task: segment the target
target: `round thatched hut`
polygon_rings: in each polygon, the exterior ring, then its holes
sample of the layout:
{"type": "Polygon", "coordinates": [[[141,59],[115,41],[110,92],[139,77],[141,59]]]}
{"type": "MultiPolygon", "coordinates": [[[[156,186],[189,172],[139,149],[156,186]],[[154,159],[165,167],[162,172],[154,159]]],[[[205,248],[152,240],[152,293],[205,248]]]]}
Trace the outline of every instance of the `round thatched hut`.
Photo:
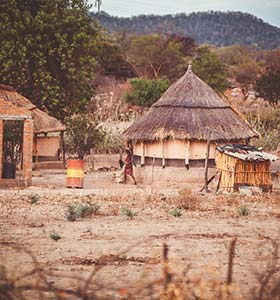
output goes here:
{"type": "Polygon", "coordinates": [[[231,143],[242,143],[247,142],[254,137],[258,137],[258,133],[227,104],[213,91],[214,90],[194,74],[190,65],[185,75],[172,85],[162,96],[157,102],[152,105],[151,109],[132,124],[124,133],[124,138],[133,145],[136,163],[141,163],[141,165],[156,165],[180,167],[184,166],[188,167],[204,165],[207,149],[207,141],[210,135],[210,161],[214,162],[216,146],[231,143]]]}

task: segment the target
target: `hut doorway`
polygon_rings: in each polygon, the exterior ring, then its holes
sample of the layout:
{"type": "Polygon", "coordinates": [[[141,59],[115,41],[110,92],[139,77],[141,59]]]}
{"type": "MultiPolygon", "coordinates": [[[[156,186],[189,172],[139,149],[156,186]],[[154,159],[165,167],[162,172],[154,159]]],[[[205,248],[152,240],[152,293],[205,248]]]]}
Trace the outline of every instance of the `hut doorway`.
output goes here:
{"type": "Polygon", "coordinates": [[[23,142],[24,120],[3,120],[3,131],[2,166],[2,179],[14,179],[22,177],[23,157],[23,142]]]}

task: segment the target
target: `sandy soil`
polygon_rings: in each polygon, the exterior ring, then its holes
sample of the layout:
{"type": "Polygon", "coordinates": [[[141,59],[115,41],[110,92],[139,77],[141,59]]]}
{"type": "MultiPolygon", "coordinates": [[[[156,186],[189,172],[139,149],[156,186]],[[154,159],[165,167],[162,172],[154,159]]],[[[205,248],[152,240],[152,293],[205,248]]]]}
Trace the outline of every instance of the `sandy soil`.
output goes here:
{"type": "MultiPolygon", "coordinates": [[[[150,281],[161,276],[161,267],[160,260],[163,243],[168,244],[170,251],[170,264],[172,272],[179,274],[188,268],[190,276],[200,276],[204,278],[215,278],[220,281],[226,280],[229,246],[232,238],[237,237],[236,252],[233,275],[239,294],[245,294],[258,285],[256,274],[264,272],[272,257],[273,249],[271,240],[280,245],[280,218],[279,195],[255,196],[249,197],[238,195],[199,195],[197,192],[202,182],[193,183],[193,191],[189,190],[184,191],[184,184],[158,183],[153,186],[115,184],[112,172],[91,173],[86,176],[86,189],[80,190],[65,189],[65,172],[45,172],[43,177],[34,177],[34,187],[20,191],[0,191],[0,263],[7,267],[9,276],[15,277],[31,269],[33,265],[32,259],[24,250],[30,251],[44,270],[53,272],[48,277],[49,282],[62,287],[79,286],[78,280],[57,278],[58,273],[85,278],[99,265],[103,265],[95,276],[95,280],[112,289],[122,287],[135,288],[136,283],[150,281]],[[97,215],[78,219],[72,223],[65,218],[68,204],[87,202],[101,205],[97,215]],[[122,214],[122,208],[130,208],[136,214],[131,220],[122,214]],[[169,212],[175,207],[182,207],[182,216],[174,217],[169,212]],[[247,207],[250,213],[246,216],[240,216],[240,206],[247,207]],[[61,236],[61,240],[55,241],[49,236],[55,232],[61,236]]],[[[278,255],[274,264],[280,264],[278,255]]]]}

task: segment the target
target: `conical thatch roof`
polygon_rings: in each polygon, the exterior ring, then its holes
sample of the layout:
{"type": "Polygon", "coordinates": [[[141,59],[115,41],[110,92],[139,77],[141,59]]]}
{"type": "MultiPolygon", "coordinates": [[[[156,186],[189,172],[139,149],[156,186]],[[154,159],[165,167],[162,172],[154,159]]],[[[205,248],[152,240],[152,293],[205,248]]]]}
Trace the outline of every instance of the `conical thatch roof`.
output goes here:
{"type": "Polygon", "coordinates": [[[27,109],[27,110],[31,111],[32,118],[34,122],[34,133],[40,133],[57,132],[65,130],[65,126],[59,121],[55,118],[50,116],[46,113],[39,109],[26,98],[18,93],[11,87],[6,85],[0,84],[0,98],[4,99],[4,100],[9,102],[18,107],[27,109]]]}
{"type": "Polygon", "coordinates": [[[149,141],[170,138],[203,141],[208,140],[209,131],[212,131],[211,140],[216,141],[234,141],[260,136],[257,132],[249,126],[247,122],[241,119],[233,109],[228,104],[224,103],[218,95],[213,91],[214,90],[194,74],[190,65],[185,75],[172,85],[162,96],[157,102],[152,105],[151,109],[132,124],[124,133],[124,139],[131,140],[149,141]]]}

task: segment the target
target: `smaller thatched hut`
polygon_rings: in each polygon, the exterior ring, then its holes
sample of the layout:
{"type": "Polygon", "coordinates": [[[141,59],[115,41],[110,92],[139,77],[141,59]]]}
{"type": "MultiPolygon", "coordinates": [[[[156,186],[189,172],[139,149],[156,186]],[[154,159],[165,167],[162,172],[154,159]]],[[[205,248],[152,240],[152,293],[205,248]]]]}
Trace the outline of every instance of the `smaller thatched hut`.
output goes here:
{"type": "Polygon", "coordinates": [[[277,160],[277,156],[262,151],[255,147],[248,145],[224,145],[226,146],[217,147],[216,162],[216,166],[219,173],[219,180],[217,189],[222,191],[231,192],[237,191],[240,187],[247,186],[259,187],[264,191],[272,191],[271,166],[271,161],[277,160]]]}
{"type": "Polygon", "coordinates": [[[205,160],[207,149],[207,142],[210,135],[210,160],[214,165],[215,151],[217,145],[223,145],[229,143],[244,143],[249,142],[251,138],[260,136],[246,121],[242,119],[236,111],[231,106],[227,104],[215,93],[213,89],[194,74],[190,65],[186,74],[171,86],[168,89],[157,102],[153,104],[149,111],[133,123],[124,133],[124,137],[128,142],[132,142],[137,163],[141,163],[141,165],[151,165],[181,167],[203,166],[205,160]]]}
{"type": "MultiPolygon", "coordinates": [[[[49,115],[35,106],[32,102],[20,94],[16,92],[14,88],[8,85],[0,84],[0,98],[1,98],[17,107],[27,109],[31,114],[34,124],[33,156],[35,163],[39,162],[50,161],[57,161],[59,158],[59,153],[63,152],[61,148],[63,148],[62,143],[63,132],[65,131],[65,126],[59,121],[55,118],[49,115]]],[[[60,165],[56,163],[55,166],[60,165]]],[[[51,164],[47,165],[51,167],[51,164]]]]}

